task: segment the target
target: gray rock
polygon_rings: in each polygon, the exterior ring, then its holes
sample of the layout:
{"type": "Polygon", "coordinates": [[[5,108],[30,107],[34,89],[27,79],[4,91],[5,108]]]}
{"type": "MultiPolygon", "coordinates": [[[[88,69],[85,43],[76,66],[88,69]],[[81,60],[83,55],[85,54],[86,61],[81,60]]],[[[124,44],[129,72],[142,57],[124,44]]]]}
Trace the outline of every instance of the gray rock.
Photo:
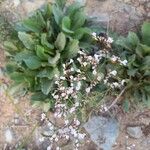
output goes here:
{"type": "Polygon", "coordinates": [[[6,128],[5,135],[5,141],[10,144],[11,143],[13,142],[14,138],[13,131],[12,130],[8,128],[7,130],[6,128]]]}
{"type": "Polygon", "coordinates": [[[97,148],[102,148],[104,150],[111,150],[113,145],[115,144],[116,140],[117,136],[118,138],[119,130],[119,125],[116,119],[98,116],[99,117],[95,116],[90,119],[89,120],[84,126],[84,127],[89,134],[91,138],[91,140],[99,147],[97,148]]]}
{"type": "Polygon", "coordinates": [[[135,127],[127,127],[127,133],[128,133],[130,137],[135,138],[137,139],[142,137],[143,135],[141,127],[137,126],[135,127]]]}

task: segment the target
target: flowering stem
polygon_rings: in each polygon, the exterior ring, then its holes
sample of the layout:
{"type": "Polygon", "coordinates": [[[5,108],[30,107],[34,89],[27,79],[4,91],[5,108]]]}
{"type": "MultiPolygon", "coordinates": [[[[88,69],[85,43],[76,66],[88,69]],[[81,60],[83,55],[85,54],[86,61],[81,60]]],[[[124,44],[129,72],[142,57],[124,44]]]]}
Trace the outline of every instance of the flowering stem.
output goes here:
{"type": "Polygon", "coordinates": [[[108,112],[117,102],[124,93],[126,91],[127,87],[125,87],[117,97],[107,109],[108,112]]]}

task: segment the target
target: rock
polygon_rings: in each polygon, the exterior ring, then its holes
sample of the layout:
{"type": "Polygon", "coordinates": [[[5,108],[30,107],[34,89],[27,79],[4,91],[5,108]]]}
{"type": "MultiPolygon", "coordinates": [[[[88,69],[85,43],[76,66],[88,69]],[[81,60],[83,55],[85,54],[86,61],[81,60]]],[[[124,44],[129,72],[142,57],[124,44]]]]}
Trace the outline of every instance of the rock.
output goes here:
{"type": "Polygon", "coordinates": [[[5,135],[5,141],[10,144],[13,142],[14,136],[12,130],[8,128],[7,130],[6,128],[5,135]]]}
{"type": "Polygon", "coordinates": [[[143,135],[141,127],[137,126],[133,127],[127,127],[127,133],[128,133],[130,137],[135,138],[137,139],[142,137],[143,135]]]}
{"type": "Polygon", "coordinates": [[[90,119],[89,120],[84,126],[84,127],[89,134],[91,139],[98,147],[98,148],[102,148],[104,150],[111,150],[113,145],[115,144],[116,140],[117,136],[118,138],[119,130],[119,125],[116,119],[111,118],[107,117],[95,116],[90,119]]]}

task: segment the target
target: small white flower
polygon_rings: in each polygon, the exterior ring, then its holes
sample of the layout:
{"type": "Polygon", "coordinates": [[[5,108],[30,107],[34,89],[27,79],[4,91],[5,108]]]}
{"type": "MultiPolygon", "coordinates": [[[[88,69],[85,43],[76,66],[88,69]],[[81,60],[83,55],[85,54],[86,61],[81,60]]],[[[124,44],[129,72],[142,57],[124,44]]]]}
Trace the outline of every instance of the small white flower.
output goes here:
{"type": "Polygon", "coordinates": [[[118,57],[113,55],[111,59],[111,61],[116,62],[118,59],[118,57]]]}
{"type": "Polygon", "coordinates": [[[73,72],[74,70],[74,68],[69,69],[73,72]]]}
{"type": "Polygon", "coordinates": [[[58,138],[56,136],[55,141],[58,142],[58,138]]]}
{"type": "Polygon", "coordinates": [[[88,56],[88,60],[92,60],[93,59],[92,56],[88,56]]]}
{"type": "Polygon", "coordinates": [[[51,145],[47,147],[47,150],[52,150],[52,146],[51,145]]]}
{"type": "Polygon", "coordinates": [[[74,62],[73,59],[70,59],[69,64],[70,62],[70,64],[74,62]]]}
{"type": "Polygon", "coordinates": [[[77,91],[79,91],[81,87],[81,82],[78,82],[76,88],[77,91]]]}
{"type": "Polygon", "coordinates": [[[93,32],[92,35],[94,37],[96,37],[96,32],[93,32]]]}
{"type": "Polygon", "coordinates": [[[42,138],[39,138],[39,142],[43,142],[45,138],[44,137],[40,137],[42,138]]]}
{"type": "Polygon", "coordinates": [[[69,120],[65,120],[65,125],[68,125],[69,124],[69,120]]]}
{"type": "Polygon", "coordinates": [[[80,69],[75,70],[79,73],[81,73],[80,69]]]}
{"type": "Polygon", "coordinates": [[[61,150],[61,148],[60,147],[56,147],[56,150],[61,150]]]}
{"type": "Polygon", "coordinates": [[[72,94],[73,92],[73,87],[72,87],[67,90],[67,94],[72,94]]]}
{"type": "Polygon", "coordinates": [[[96,69],[95,71],[94,69],[92,73],[94,74],[92,75],[94,75],[98,74],[97,73],[96,69]]]}
{"type": "Polygon", "coordinates": [[[66,66],[65,64],[62,65],[64,69],[66,66]]]}
{"type": "Polygon", "coordinates": [[[79,140],[83,140],[85,138],[86,134],[83,134],[79,133],[78,136],[79,140]]]}
{"type": "Polygon", "coordinates": [[[77,59],[81,64],[82,60],[81,58],[77,58],[77,59]]]}
{"type": "Polygon", "coordinates": [[[44,114],[43,112],[41,115],[41,121],[45,120],[46,116],[45,112],[44,114]]]}
{"type": "Polygon", "coordinates": [[[65,137],[68,141],[70,137],[69,136],[69,135],[65,135],[65,137]]]}
{"type": "Polygon", "coordinates": [[[113,43],[113,38],[109,37],[108,36],[107,42],[109,43],[113,43]]]}
{"type": "Polygon", "coordinates": [[[117,71],[115,70],[114,70],[110,72],[110,74],[116,76],[117,75],[117,71]]]}
{"type": "Polygon", "coordinates": [[[95,59],[98,63],[99,59],[99,55],[95,54],[94,55],[95,59]]]}
{"type": "Polygon", "coordinates": [[[112,84],[116,87],[119,87],[119,83],[115,82],[112,84]]]}
{"type": "Polygon", "coordinates": [[[84,67],[87,66],[87,62],[83,62],[83,65],[84,67]]]}
{"type": "Polygon", "coordinates": [[[80,121],[79,120],[75,120],[75,123],[78,127],[80,125],[80,121]]]}
{"type": "Polygon", "coordinates": [[[59,81],[55,81],[55,84],[58,85],[59,85],[59,81]]]}
{"type": "Polygon", "coordinates": [[[122,60],[124,61],[120,61],[121,64],[125,66],[127,65],[128,61],[126,60],[122,60]]]}
{"type": "Polygon", "coordinates": [[[59,100],[59,96],[58,95],[54,95],[54,97],[53,98],[57,100],[58,98],[59,100]]]}
{"type": "Polygon", "coordinates": [[[69,112],[72,113],[77,109],[74,107],[72,107],[69,112]]]}
{"type": "Polygon", "coordinates": [[[77,102],[75,103],[75,107],[77,107],[81,104],[78,102],[77,102]]]}
{"type": "Polygon", "coordinates": [[[122,80],[121,83],[121,85],[124,85],[126,82],[126,80],[122,80]]]}
{"type": "Polygon", "coordinates": [[[62,76],[60,78],[61,80],[65,80],[66,78],[62,76]]]}
{"type": "Polygon", "coordinates": [[[77,52],[81,55],[85,55],[85,53],[80,50],[80,51],[77,52]]]}
{"type": "Polygon", "coordinates": [[[90,87],[89,87],[84,90],[88,93],[89,93],[91,89],[90,87]]]}
{"type": "Polygon", "coordinates": [[[61,96],[64,97],[66,96],[66,93],[62,93],[61,96]]]}

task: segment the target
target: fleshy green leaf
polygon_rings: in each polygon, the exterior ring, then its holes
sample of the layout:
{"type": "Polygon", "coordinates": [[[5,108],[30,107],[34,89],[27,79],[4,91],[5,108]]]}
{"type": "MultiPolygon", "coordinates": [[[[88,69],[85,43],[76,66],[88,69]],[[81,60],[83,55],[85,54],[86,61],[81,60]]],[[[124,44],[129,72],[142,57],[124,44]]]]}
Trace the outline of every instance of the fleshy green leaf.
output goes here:
{"type": "Polygon", "coordinates": [[[48,60],[50,66],[56,66],[56,65],[60,58],[60,54],[57,50],[56,53],[57,54],[53,57],[50,56],[48,60]]]}
{"type": "Polygon", "coordinates": [[[37,45],[36,52],[37,56],[42,60],[48,60],[49,56],[50,55],[45,54],[44,49],[45,48],[39,45],[37,45]]]}
{"type": "Polygon", "coordinates": [[[142,27],[142,39],[143,37],[142,41],[143,39],[143,44],[150,46],[150,22],[145,22],[142,27]]]}
{"type": "Polygon", "coordinates": [[[55,42],[55,47],[59,50],[61,51],[64,50],[66,43],[66,39],[65,34],[61,32],[62,33],[59,33],[55,42]]]}
{"type": "Polygon", "coordinates": [[[62,30],[67,33],[71,34],[74,33],[74,32],[70,30],[71,25],[71,21],[69,17],[65,16],[62,21],[62,30]]]}
{"type": "Polygon", "coordinates": [[[34,44],[33,37],[31,35],[24,32],[18,32],[18,36],[20,40],[24,45],[27,49],[34,49],[34,44]]]}
{"type": "Polygon", "coordinates": [[[28,68],[32,70],[37,69],[41,67],[41,63],[40,59],[36,56],[30,56],[29,58],[25,59],[24,60],[24,61],[28,68]]]}
{"type": "Polygon", "coordinates": [[[74,39],[75,40],[70,41],[63,53],[63,58],[69,59],[75,57],[77,54],[79,50],[79,41],[74,39]]]}
{"type": "Polygon", "coordinates": [[[40,79],[41,85],[41,89],[43,93],[43,94],[48,95],[49,93],[52,89],[53,85],[53,81],[48,79],[49,78],[42,78],[40,79]]]}

